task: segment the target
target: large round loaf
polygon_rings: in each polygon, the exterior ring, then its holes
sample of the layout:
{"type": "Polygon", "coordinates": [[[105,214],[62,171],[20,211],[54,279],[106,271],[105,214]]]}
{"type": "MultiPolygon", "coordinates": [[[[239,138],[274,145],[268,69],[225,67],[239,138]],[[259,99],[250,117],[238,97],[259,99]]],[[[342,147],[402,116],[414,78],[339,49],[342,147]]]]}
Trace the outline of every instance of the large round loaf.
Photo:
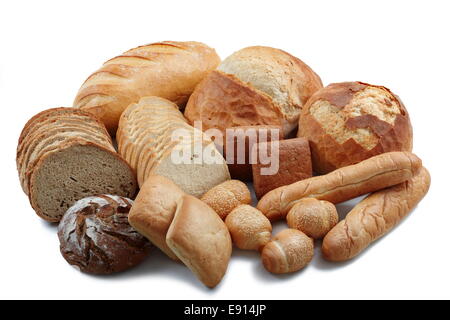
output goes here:
{"type": "Polygon", "coordinates": [[[198,42],[180,42],[166,41],[137,47],[105,62],[101,68],[88,77],[79,90],[74,102],[74,106],[87,110],[101,119],[105,124],[110,134],[115,135],[120,116],[127,106],[137,101],[144,96],[157,96],[165,98],[183,107],[197,84],[205,77],[207,73],[216,68],[220,60],[214,49],[198,42]]]}
{"type": "Polygon", "coordinates": [[[385,87],[359,82],[344,82],[331,84],[315,93],[303,108],[300,118],[298,136],[307,138],[310,142],[314,171],[323,174],[348,165],[354,164],[379,154],[392,151],[412,151],[412,129],[407,110],[398,97],[385,87]]]}
{"type": "Polygon", "coordinates": [[[245,48],[232,54],[221,63],[216,71],[211,72],[198,86],[190,98],[186,107],[185,115],[191,123],[197,120],[202,120],[204,129],[217,128],[223,131],[228,127],[255,125],[272,125],[281,126],[285,135],[297,127],[300,110],[312,94],[322,87],[322,82],[310,67],[297,58],[281,50],[274,48],[259,46],[245,48]]]}

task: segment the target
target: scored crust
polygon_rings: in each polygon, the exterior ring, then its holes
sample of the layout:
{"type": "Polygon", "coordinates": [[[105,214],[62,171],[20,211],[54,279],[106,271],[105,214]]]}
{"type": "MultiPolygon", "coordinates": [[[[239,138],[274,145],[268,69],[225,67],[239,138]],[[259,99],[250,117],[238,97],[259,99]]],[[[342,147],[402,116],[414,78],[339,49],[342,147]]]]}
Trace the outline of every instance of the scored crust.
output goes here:
{"type": "Polygon", "coordinates": [[[273,100],[281,109],[286,120],[296,124],[302,107],[313,93],[323,87],[321,80],[317,74],[307,65],[299,59],[282,50],[274,48],[262,46],[253,46],[239,50],[228,57],[219,65],[218,70],[235,76],[245,83],[248,83],[256,89],[269,95],[273,100]]]}
{"type": "Polygon", "coordinates": [[[349,82],[332,84],[314,94],[304,107],[300,116],[298,136],[307,138],[310,142],[313,164],[315,172],[323,174],[344,166],[354,164],[378,154],[393,151],[412,151],[412,129],[408,113],[401,100],[386,88],[381,86],[376,86],[360,82],[349,82]]]}
{"type": "Polygon", "coordinates": [[[132,103],[137,102],[142,96],[158,96],[172,101],[182,107],[200,80],[210,71],[216,68],[219,63],[220,59],[213,49],[201,43],[195,42],[175,42],[167,41],[143,46],[132,49],[104,63],[102,67],[88,78],[81,87],[74,101],[74,106],[87,110],[96,115],[104,122],[110,133],[115,133],[121,113],[132,103]]]}
{"type": "MultiPolygon", "coordinates": [[[[280,109],[277,105],[274,104],[270,96],[252,87],[241,81],[236,77],[217,70],[211,72],[205,79],[201,81],[189,99],[184,114],[192,125],[194,121],[198,120],[202,121],[204,131],[211,128],[216,128],[224,132],[226,128],[240,126],[266,125],[285,126],[285,121],[280,109]]],[[[290,127],[283,131],[292,131],[290,127]]]]}

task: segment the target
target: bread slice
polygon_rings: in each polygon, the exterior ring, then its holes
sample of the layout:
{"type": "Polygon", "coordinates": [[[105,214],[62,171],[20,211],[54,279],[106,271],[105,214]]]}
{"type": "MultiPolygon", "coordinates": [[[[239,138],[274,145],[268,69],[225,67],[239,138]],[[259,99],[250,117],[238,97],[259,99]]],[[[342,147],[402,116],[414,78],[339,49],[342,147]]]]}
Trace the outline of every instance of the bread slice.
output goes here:
{"type": "Polygon", "coordinates": [[[62,133],[71,134],[79,134],[93,141],[105,146],[111,145],[105,137],[103,140],[97,139],[95,131],[88,129],[83,128],[79,126],[71,126],[67,127],[62,127],[50,129],[46,129],[45,132],[28,143],[27,146],[21,154],[19,153],[17,160],[16,158],[17,167],[23,190],[27,193],[27,182],[23,174],[29,169],[30,163],[36,156],[40,154],[41,149],[45,147],[47,143],[51,142],[53,138],[54,139],[60,137],[62,133]]]}
{"type": "MultiPolygon", "coordinates": [[[[82,125],[88,128],[94,128],[98,131],[102,131],[102,125],[95,119],[83,116],[73,115],[63,115],[65,116],[53,117],[49,117],[44,120],[39,121],[27,130],[27,136],[22,138],[18,145],[17,151],[17,155],[20,155],[24,147],[28,146],[29,142],[33,140],[43,132],[44,132],[49,128],[57,127],[63,125],[71,124],[82,125]]],[[[107,134],[106,132],[102,132],[98,134],[100,134],[106,138],[111,142],[111,138],[107,134]]]]}
{"type": "Polygon", "coordinates": [[[53,133],[52,132],[48,138],[42,140],[34,149],[34,150],[25,155],[19,169],[19,173],[24,191],[28,194],[28,181],[26,173],[30,171],[42,155],[51,150],[57,147],[66,140],[71,137],[78,137],[86,139],[95,142],[99,145],[111,150],[111,151],[115,151],[112,146],[103,141],[96,141],[92,136],[91,132],[86,132],[75,130],[68,129],[66,132],[53,133]]]}
{"type": "Polygon", "coordinates": [[[41,122],[46,120],[47,118],[51,118],[63,116],[67,115],[72,116],[77,115],[89,118],[91,122],[96,122],[103,127],[105,126],[96,118],[91,115],[85,111],[79,109],[73,108],[60,107],[56,108],[53,108],[45,110],[37,114],[28,120],[23,129],[20,135],[19,140],[19,145],[25,137],[27,137],[30,131],[34,130],[34,128],[39,127],[41,122]]]}
{"type": "Polygon", "coordinates": [[[215,287],[222,279],[227,269],[232,250],[232,244],[230,235],[226,226],[222,220],[212,208],[200,200],[192,196],[186,195],[179,200],[173,220],[167,233],[166,240],[167,245],[176,255],[197,277],[201,281],[208,287],[215,287]]]}
{"type": "Polygon", "coordinates": [[[112,145],[108,136],[101,133],[101,131],[94,127],[81,123],[75,123],[65,120],[56,125],[50,125],[48,124],[39,129],[29,133],[29,135],[33,139],[24,138],[21,146],[19,146],[17,153],[17,163],[18,169],[25,166],[31,152],[35,152],[37,148],[44,146],[48,139],[50,139],[59,133],[68,132],[81,132],[90,134],[92,139],[102,144],[112,145]]]}
{"type": "MultiPolygon", "coordinates": [[[[187,124],[186,120],[174,104],[169,101],[156,97],[145,97],[125,110],[121,117],[117,134],[119,145],[119,152],[128,160],[132,167],[136,169],[138,183],[141,187],[149,175],[153,173],[155,167],[161,168],[157,173],[170,178],[186,192],[200,196],[214,186],[230,178],[225,160],[221,157],[218,165],[212,165],[210,170],[206,169],[210,164],[206,162],[202,165],[186,163],[185,168],[181,166],[169,166],[171,159],[170,155],[174,148],[180,148],[186,152],[192,149],[191,144],[197,142],[201,145],[211,144],[211,140],[200,131],[187,124]],[[171,138],[176,129],[185,129],[185,135],[190,137],[187,143],[179,143],[171,138]],[[197,173],[203,177],[194,177],[197,173]]],[[[217,156],[221,155],[212,145],[217,156]]]]}
{"type": "Polygon", "coordinates": [[[136,168],[137,164],[131,161],[131,157],[132,153],[135,153],[136,149],[141,149],[146,145],[142,141],[150,136],[153,140],[160,135],[168,128],[173,125],[180,122],[173,119],[167,119],[167,118],[163,121],[159,119],[158,124],[145,123],[147,124],[141,126],[140,128],[133,131],[130,130],[126,137],[121,138],[118,145],[119,151],[127,160],[134,169],[136,168]]]}
{"type": "Polygon", "coordinates": [[[204,153],[200,154],[195,150],[193,145],[188,145],[177,147],[167,151],[163,157],[154,165],[149,174],[152,175],[162,175],[172,180],[184,191],[189,194],[200,197],[211,188],[225,181],[230,179],[228,168],[222,156],[217,150],[212,142],[209,143],[205,142],[202,147],[207,148],[211,151],[211,155],[204,153]],[[186,163],[175,164],[171,158],[172,152],[179,152],[183,154],[187,152],[191,157],[191,161],[186,163]],[[208,163],[214,158],[218,159],[219,163],[208,163]],[[195,158],[201,158],[200,163],[196,163],[195,158]]]}
{"type": "MultiPolygon", "coordinates": [[[[156,139],[151,143],[146,146],[141,153],[137,173],[139,183],[143,183],[150,174],[151,170],[154,166],[161,158],[164,153],[169,152],[176,146],[181,144],[179,142],[172,139],[172,134],[174,130],[181,129],[191,132],[193,128],[187,124],[181,123],[174,123],[169,130],[163,133],[156,139]]],[[[202,135],[200,141],[202,140],[202,135]]],[[[196,139],[199,139],[197,136],[196,139]]]]}
{"type": "Polygon", "coordinates": [[[42,156],[31,173],[30,180],[30,203],[39,216],[48,221],[55,222],[59,221],[66,210],[76,201],[95,194],[112,194],[132,198],[136,191],[136,184],[134,174],[131,168],[118,154],[104,147],[80,138],[75,138],[64,143],[58,148],[42,156]]]}

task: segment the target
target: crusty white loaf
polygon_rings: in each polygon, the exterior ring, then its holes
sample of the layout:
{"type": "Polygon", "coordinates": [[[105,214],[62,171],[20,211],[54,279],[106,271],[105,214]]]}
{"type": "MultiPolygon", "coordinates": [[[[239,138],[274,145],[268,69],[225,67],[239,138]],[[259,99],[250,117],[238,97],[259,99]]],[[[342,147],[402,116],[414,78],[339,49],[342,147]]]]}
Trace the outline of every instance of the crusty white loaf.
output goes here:
{"type": "Polygon", "coordinates": [[[213,187],[225,181],[230,179],[227,165],[221,154],[217,150],[213,142],[205,134],[187,124],[183,116],[175,104],[165,99],[157,97],[144,97],[137,103],[130,105],[121,116],[117,136],[119,153],[125,158],[136,171],[139,185],[142,186],[147,178],[151,175],[162,175],[172,180],[186,193],[199,197],[213,187]],[[186,161],[178,161],[172,157],[177,156],[184,156],[186,161]],[[200,150],[194,148],[198,146],[200,150]]]}
{"type": "Polygon", "coordinates": [[[413,140],[412,128],[407,110],[399,98],[388,89],[382,86],[378,86],[360,82],[345,82],[331,84],[315,93],[303,108],[299,120],[298,136],[307,138],[310,143],[314,171],[321,174],[327,173],[339,168],[357,163],[368,158],[382,153],[394,151],[411,151],[413,140]]]}
{"type": "Polygon", "coordinates": [[[145,96],[159,96],[172,101],[182,107],[186,102],[197,84],[212,70],[216,68],[221,60],[213,49],[199,42],[182,42],[166,41],[142,46],[129,50],[122,54],[105,62],[99,70],[90,75],[81,87],[74,101],[74,106],[87,110],[101,119],[105,124],[110,134],[115,135],[120,116],[127,106],[145,96]]]}
{"type": "Polygon", "coordinates": [[[185,115],[191,123],[196,120],[202,120],[204,129],[217,128],[224,131],[228,127],[255,125],[273,125],[282,127],[285,137],[296,128],[301,108],[313,93],[322,87],[322,82],[310,67],[297,58],[281,50],[274,48],[259,46],[245,48],[234,53],[223,61],[216,71],[211,72],[196,88],[189,100],[185,111],[185,115]]]}

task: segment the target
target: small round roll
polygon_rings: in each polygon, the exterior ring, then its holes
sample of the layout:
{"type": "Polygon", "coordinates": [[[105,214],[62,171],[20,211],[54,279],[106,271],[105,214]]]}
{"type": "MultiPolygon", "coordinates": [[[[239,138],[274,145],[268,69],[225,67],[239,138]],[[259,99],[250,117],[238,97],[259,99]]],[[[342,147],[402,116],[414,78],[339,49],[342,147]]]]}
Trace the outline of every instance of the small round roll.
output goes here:
{"type": "Polygon", "coordinates": [[[226,217],[225,222],[234,243],[238,248],[246,250],[259,250],[269,242],[271,238],[272,227],[270,221],[257,209],[249,205],[241,205],[236,208],[226,217]]]}
{"type": "Polygon", "coordinates": [[[304,198],[294,205],[287,215],[287,223],[289,227],[303,232],[314,239],[321,239],[338,223],[339,217],[335,205],[330,202],[313,198],[304,198]]]}
{"type": "Polygon", "coordinates": [[[314,247],[313,240],[302,232],[294,229],[285,229],[276,235],[263,249],[261,254],[262,262],[267,271],[277,274],[281,274],[294,272],[300,270],[310,263],[314,254],[314,247]]]}
{"type": "Polygon", "coordinates": [[[242,204],[251,204],[251,197],[250,192],[246,184],[238,180],[228,180],[214,187],[205,193],[201,198],[202,202],[203,201],[215,210],[218,215],[224,220],[227,216],[233,209],[242,204]]]}

